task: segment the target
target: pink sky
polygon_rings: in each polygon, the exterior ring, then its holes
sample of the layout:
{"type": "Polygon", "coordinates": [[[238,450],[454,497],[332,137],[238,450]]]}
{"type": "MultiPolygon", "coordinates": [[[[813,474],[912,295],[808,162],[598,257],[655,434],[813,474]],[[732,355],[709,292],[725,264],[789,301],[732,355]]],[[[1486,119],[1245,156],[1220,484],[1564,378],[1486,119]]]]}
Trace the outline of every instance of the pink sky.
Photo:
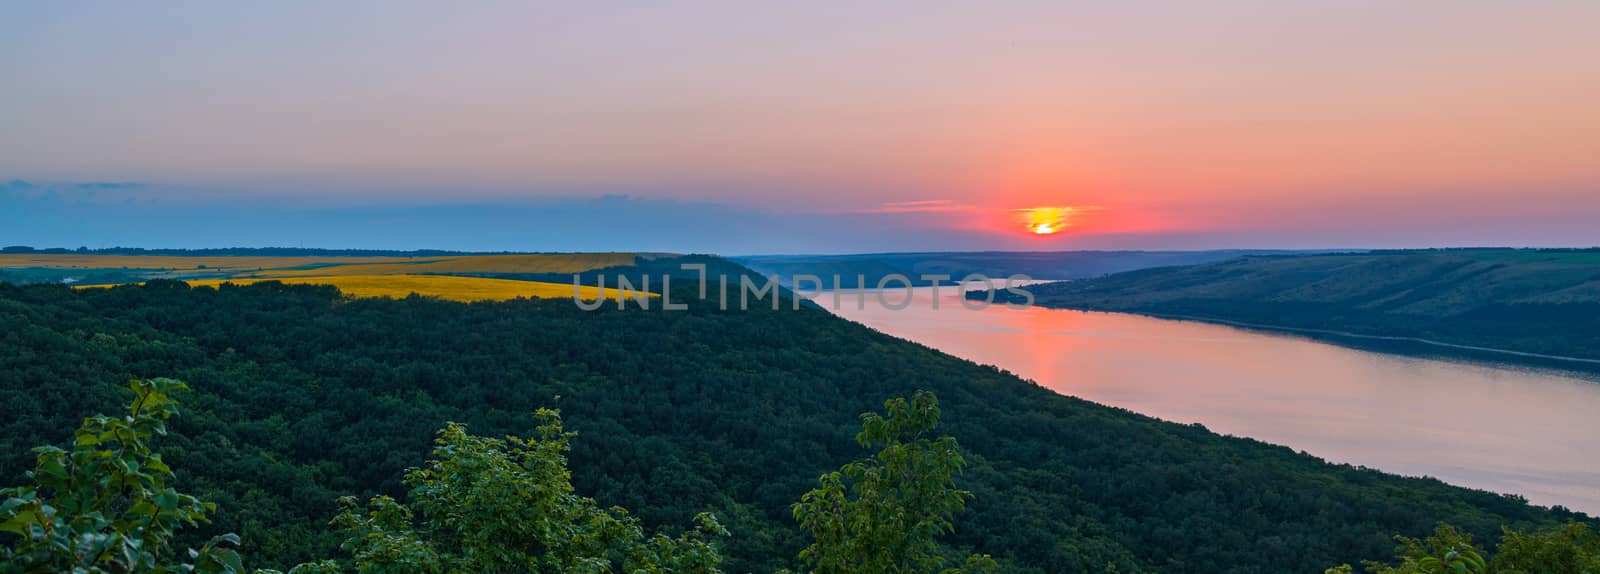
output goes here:
{"type": "Polygon", "coordinates": [[[865,214],[970,235],[975,247],[1111,245],[1120,237],[1205,233],[1244,234],[1264,248],[1316,238],[1345,246],[1388,235],[1408,244],[1474,241],[1457,231],[1481,230],[1481,243],[1595,244],[1592,223],[1600,223],[1600,2],[1447,2],[888,2],[857,4],[693,2],[635,6],[365,2],[234,5],[37,4],[0,6],[0,75],[7,79],[0,119],[0,179],[52,182],[133,181],[173,190],[170,201],[238,203],[266,194],[276,202],[362,206],[427,203],[534,201],[624,193],[645,199],[712,203],[765,214],[865,214]],[[1070,229],[1047,238],[1028,238],[1017,208],[1077,206],[1070,229]],[[889,205],[933,201],[945,207],[884,213],[889,205]]]}

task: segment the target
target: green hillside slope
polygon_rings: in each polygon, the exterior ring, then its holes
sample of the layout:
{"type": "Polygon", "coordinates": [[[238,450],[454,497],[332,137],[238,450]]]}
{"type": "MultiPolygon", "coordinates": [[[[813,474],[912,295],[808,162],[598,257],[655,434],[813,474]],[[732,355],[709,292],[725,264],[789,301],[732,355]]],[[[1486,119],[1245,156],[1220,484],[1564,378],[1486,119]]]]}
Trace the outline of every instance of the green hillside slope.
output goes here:
{"type": "MultiPolygon", "coordinates": [[[[1523,250],[1485,249],[1284,256],[1254,256],[1198,265],[1139,270],[1102,277],[1033,287],[1037,304],[1056,307],[1135,312],[1389,337],[1412,337],[1445,343],[1600,360],[1600,250],[1523,250]]],[[[1576,366],[1598,364],[1568,361],[1576,366]]]]}
{"type": "Polygon", "coordinates": [[[875,287],[884,276],[901,275],[921,284],[921,275],[946,275],[956,280],[974,273],[996,278],[1022,274],[1037,279],[1073,279],[1159,266],[1187,265],[1227,259],[1252,254],[1289,253],[1284,251],[1250,250],[1215,250],[1211,251],[1072,251],[1050,252],[940,252],[831,255],[784,255],[737,257],[736,261],[758,272],[781,277],[786,283],[799,273],[821,277],[825,288],[832,288],[832,278],[837,275],[843,288],[858,287],[857,276],[861,276],[868,287],[875,287]]]}
{"type": "Polygon", "coordinates": [[[465,304],[417,298],[348,300],[329,287],[265,285],[211,289],[161,282],[94,290],[0,284],[0,424],[0,482],[16,484],[33,459],[28,447],[57,440],[84,415],[117,409],[129,377],[174,376],[195,387],[161,447],[183,490],[219,504],[216,524],[192,535],[237,531],[252,559],[277,566],[337,553],[329,522],[339,495],[403,494],[402,472],[425,457],[435,430],[448,420],[465,421],[477,435],[529,432],[531,410],[558,405],[575,431],[571,463],[578,492],[633,510],[650,527],[682,528],[697,512],[712,511],[731,529],[728,572],[768,572],[790,563],[804,542],[789,507],[824,472],[859,456],[857,414],[922,388],[939,394],[945,414],[941,430],[958,438],[972,462],[958,482],[977,496],[957,520],[952,550],[992,553],[1006,572],[1272,573],[1321,571],[1327,565],[1389,555],[1394,532],[1420,536],[1445,519],[1489,541],[1501,526],[1553,525],[1572,514],[1531,507],[1518,499],[1324,462],[1287,448],[1213,434],[1201,427],[1168,423],[1053,393],[1010,375],[869,330],[819,310],[684,311],[582,311],[565,299],[465,304]]]}

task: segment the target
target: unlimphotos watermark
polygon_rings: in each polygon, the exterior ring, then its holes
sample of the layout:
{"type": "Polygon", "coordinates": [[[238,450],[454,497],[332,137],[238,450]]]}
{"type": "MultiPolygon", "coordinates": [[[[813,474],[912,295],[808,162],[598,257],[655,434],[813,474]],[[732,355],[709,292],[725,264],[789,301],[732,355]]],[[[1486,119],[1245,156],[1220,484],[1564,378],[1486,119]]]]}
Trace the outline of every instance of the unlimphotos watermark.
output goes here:
{"type": "MultiPolygon", "coordinates": [[[[997,293],[1004,291],[1003,303],[1007,308],[1020,309],[1030,307],[1034,301],[1033,293],[1019,287],[1034,282],[1030,276],[1016,274],[997,280],[976,272],[953,282],[952,276],[943,274],[923,274],[915,281],[905,274],[891,273],[879,277],[875,288],[867,288],[865,274],[855,275],[854,287],[846,287],[839,274],[831,275],[831,289],[827,289],[822,277],[809,274],[795,274],[789,284],[791,309],[800,310],[803,301],[816,301],[824,295],[831,295],[832,309],[839,311],[847,298],[853,298],[857,309],[865,309],[870,296],[883,309],[896,311],[906,309],[918,301],[918,288],[927,292],[926,302],[934,309],[940,309],[942,296],[941,288],[952,288],[961,306],[971,310],[982,310],[994,304],[997,293]],[[967,297],[967,292],[984,293],[982,298],[967,297]]],[[[659,309],[669,311],[688,310],[688,302],[672,301],[671,274],[660,274],[660,294],[651,291],[651,275],[638,276],[640,284],[623,275],[614,276],[614,286],[608,287],[605,275],[597,276],[595,286],[586,286],[579,274],[573,276],[573,301],[582,310],[599,310],[609,301],[621,310],[631,304],[648,311],[656,302],[659,309]]],[[[741,274],[734,280],[722,273],[713,281],[708,281],[706,264],[681,264],[682,270],[698,272],[698,299],[704,301],[715,295],[717,309],[748,311],[752,304],[769,306],[773,311],[781,308],[783,285],[780,275],[767,276],[759,283],[749,275],[741,274]],[[712,284],[716,286],[716,293],[710,293],[712,284]]]]}

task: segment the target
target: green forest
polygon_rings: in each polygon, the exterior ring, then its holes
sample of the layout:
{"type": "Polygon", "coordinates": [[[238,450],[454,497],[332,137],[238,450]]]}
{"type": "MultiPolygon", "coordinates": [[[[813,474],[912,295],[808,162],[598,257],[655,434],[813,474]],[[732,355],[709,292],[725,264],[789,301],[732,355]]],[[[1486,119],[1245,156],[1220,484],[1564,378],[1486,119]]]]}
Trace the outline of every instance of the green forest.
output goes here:
{"type": "MultiPolygon", "coordinates": [[[[710,512],[695,516],[696,527],[678,535],[646,534],[639,521],[621,507],[601,507],[594,499],[574,493],[566,457],[575,433],[564,430],[559,412],[542,408],[534,413],[540,423],[534,436],[495,438],[470,435],[463,424],[451,422],[439,434],[427,465],[406,471],[406,501],[379,494],[365,504],[353,497],[340,498],[341,512],[331,523],[343,534],[348,560],[328,559],[294,565],[288,574],[336,574],[340,572],[419,574],[507,572],[599,573],[612,572],[714,574],[722,561],[718,540],[730,534],[710,512]]],[[[247,573],[236,533],[217,534],[198,548],[177,552],[173,544],[176,531],[208,522],[218,507],[168,485],[175,473],[153,445],[180,410],[174,392],[189,389],[182,381],[161,378],[130,381],[133,397],[124,417],[98,415],[84,419],[68,448],[40,446],[30,484],[0,491],[0,573],[65,572],[89,574],[194,572],[212,574],[247,573]]],[[[812,539],[799,557],[809,571],[819,574],[870,572],[938,572],[942,574],[984,574],[997,568],[992,556],[972,554],[950,568],[936,537],[951,530],[951,518],[973,495],[953,486],[966,461],[952,436],[933,437],[940,415],[936,397],[921,391],[911,398],[885,401],[885,413],[863,413],[859,445],[876,453],[818,478],[819,485],[793,505],[793,514],[812,539]]],[[[254,574],[284,574],[278,570],[257,568],[254,574]]]]}
{"type": "MultiPolygon", "coordinates": [[[[1017,377],[878,333],[815,309],[724,311],[696,304],[688,311],[580,310],[567,299],[464,304],[427,299],[348,299],[329,287],[275,284],[196,289],[179,282],[153,281],[145,285],[92,290],[0,284],[0,432],[0,485],[25,485],[38,478],[40,444],[65,448],[86,417],[127,411],[131,381],[170,377],[188,383],[169,390],[182,415],[163,420],[166,433],[153,439],[171,484],[209,520],[174,530],[173,548],[237,547],[252,568],[286,569],[296,564],[353,557],[349,533],[384,517],[385,499],[437,518],[458,506],[417,498],[418,485],[442,476],[425,472],[457,459],[437,449],[454,444],[486,461],[521,448],[553,447],[570,473],[570,491],[601,509],[628,509],[608,520],[637,526],[640,544],[661,540],[668,555],[695,560],[697,543],[714,547],[719,569],[730,572],[827,571],[817,543],[845,532],[795,507],[841,499],[827,494],[876,475],[859,465],[872,418],[889,400],[926,390],[939,398],[938,434],[959,442],[959,458],[916,467],[952,489],[930,489],[939,543],[925,552],[953,568],[992,560],[998,572],[1320,572],[1333,565],[1395,556],[1395,535],[1426,537],[1444,521],[1479,543],[1442,542],[1441,560],[1494,555],[1523,536],[1584,538],[1590,517],[1505,496],[1321,461],[1290,449],[1162,421],[1052,393],[1017,377]],[[559,408],[561,428],[534,415],[559,408]]],[[[697,286],[676,284],[687,301],[697,286]]]]}

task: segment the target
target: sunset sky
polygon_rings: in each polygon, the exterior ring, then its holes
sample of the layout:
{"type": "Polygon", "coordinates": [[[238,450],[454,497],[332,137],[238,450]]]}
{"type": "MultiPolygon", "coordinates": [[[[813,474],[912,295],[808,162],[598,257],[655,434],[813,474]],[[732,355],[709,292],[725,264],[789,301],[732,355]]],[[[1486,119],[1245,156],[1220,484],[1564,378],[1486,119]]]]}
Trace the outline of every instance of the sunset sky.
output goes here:
{"type": "Polygon", "coordinates": [[[749,253],[1012,249],[1600,245],[1600,1],[1532,2],[762,2],[542,3],[525,2],[7,3],[0,10],[0,243],[45,246],[289,246],[549,250],[617,249],[749,253]]]}

